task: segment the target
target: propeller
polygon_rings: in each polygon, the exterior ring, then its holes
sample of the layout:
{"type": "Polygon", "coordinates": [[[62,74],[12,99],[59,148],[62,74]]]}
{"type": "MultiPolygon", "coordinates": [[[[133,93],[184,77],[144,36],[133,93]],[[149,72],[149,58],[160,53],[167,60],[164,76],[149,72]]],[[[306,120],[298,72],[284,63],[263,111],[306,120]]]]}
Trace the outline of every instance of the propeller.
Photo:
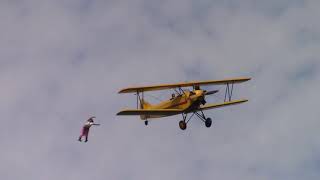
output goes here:
{"type": "Polygon", "coordinates": [[[216,93],[219,91],[217,90],[209,91],[203,90],[204,94],[203,92],[203,96],[201,100],[201,104],[204,105],[206,104],[205,96],[207,95],[211,95],[216,93]]]}
{"type": "Polygon", "coordinates": [[[204,90],[205,94],[204,92],[204,95],[211,95],[216,93],[220,91],[219,90],[215,90],[209,91],[204,90]]]}
{"type": "MultiPolygon", "coordinates": [[[[200,101],[202,105],[205,105],[206,103],[205,97],[206,95],[210,95],[214,94],[218,92],[218,90],[206,91],[208,90],[203,90],[203,96],[200,101]]],[[[194,90],[201,90],[199,85],[194,85],[194,90]]]]}
{"type": "MultiPolygon", "coordinates": [[[[213,91],[202,90],[204,91],[204,95],[211,95],[216,93],[220,91],[218,90],[211,90],[213,91]]],[[[194,90],[201,90],[199,85],[194,85],[193,89],[194,87],[194,90]]]]}

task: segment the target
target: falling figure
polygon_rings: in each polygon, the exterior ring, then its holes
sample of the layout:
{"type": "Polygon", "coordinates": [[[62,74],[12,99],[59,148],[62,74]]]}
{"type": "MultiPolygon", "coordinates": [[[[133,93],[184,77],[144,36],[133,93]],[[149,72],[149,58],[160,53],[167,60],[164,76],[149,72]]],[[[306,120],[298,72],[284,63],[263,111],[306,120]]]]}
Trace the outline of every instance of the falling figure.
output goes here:
{"type": "Polygon", "coordinates": [[[81,135],[79,137],[78,141],[82,142],[80,141],[82,141],[82,137],[85,136],[85,142],[89,141],[88,140],[88,136],[90,127],[93,125],[101,125],[99,124],[95,124],[93,119],[96,117],[93,117],[95,116],[91,117],[87,120],[82,129],[81,135]]]}

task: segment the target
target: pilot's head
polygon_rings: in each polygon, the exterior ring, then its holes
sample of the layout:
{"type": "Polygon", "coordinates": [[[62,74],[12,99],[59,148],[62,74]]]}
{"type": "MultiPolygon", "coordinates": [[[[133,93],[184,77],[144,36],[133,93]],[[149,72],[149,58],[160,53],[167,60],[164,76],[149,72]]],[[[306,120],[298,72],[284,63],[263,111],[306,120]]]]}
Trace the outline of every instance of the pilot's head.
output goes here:
{"type": "Polygon", "coordinates": [[[95,122],[91,119],[89,119],[88,122],[95,122]]]}
{"type": "Polygon", "coordinates": [[[90,118],[86,121],[90,122],[94,122],[93,118],[90,118]]]}

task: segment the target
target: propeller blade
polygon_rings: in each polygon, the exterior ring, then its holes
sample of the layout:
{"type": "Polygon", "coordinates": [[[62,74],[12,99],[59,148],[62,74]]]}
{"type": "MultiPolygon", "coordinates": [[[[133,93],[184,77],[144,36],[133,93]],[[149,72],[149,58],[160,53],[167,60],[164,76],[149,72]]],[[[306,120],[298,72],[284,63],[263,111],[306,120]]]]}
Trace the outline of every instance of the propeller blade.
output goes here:
{"type": "Polygon", "coordinates": [[[209,91],[205,92],[205,95],[210,95],[214,94],[218,92],[218,90],[212,90],[214,91],[209,91]]]}

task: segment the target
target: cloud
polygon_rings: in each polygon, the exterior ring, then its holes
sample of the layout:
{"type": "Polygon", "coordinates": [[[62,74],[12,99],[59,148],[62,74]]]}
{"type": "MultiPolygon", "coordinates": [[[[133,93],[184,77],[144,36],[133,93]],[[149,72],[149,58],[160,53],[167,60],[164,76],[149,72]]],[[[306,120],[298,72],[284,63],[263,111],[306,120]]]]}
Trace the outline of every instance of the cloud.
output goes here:
{"type": "MultiPolygon", "coordinates": [[[[49,1],[3,1],[0,5],[0,20],[2,29],[0,35],[0,69],[1,97],[0,110],[2,118],[0,130],[2,144],[0,170],[3,179],[142,179],[319,179],[319,154],[317,97],[319,90],[319,59],[317,55],[319,47],[319,2],[314,0],[304,1],[221,1],[142,1],[49,1]],[[147,128],[135,117],[120,117],[114,115],[123,107],[135,107],[135,97],[131,95],[117,95],[118,90],[126,86],[176,82],[189,80],[230,78],[238,76],[250,76],[252,80],[236,87],[235,98],[247,97],[250,101],[244,105],[206,112],[214,121],[213,127],[209,129],[195,119],[189,123],[187,131],[180,131],[178,127],[179,115],[156,121],[151,121],[147,128]],[[76,140],[84,120],[94,114],[102,126],[92,129],[88,144],[80,144],[76,140]]],[[[211,101],[221,100],[221,94],[207,99],[211,101]]],[[[216,88],[223,91],[223,87],[209,87],[216,88]]],[[[160,94],[163,99],[168,94],[160,94]]]]}

